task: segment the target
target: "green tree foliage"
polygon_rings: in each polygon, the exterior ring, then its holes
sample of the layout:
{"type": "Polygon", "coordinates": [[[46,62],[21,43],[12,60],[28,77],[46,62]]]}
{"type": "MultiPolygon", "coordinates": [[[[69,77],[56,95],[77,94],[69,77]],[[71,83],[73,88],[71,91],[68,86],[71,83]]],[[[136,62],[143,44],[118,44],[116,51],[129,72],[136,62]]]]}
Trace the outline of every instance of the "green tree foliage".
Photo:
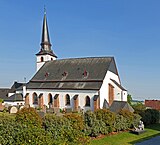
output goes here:
{"type": "Polygon", "coordinates": [[[16,122],[27,125],[28,126],[32,125],[33,126],[41,127],[42,123],[42,119],[38,114],[35,109],[30,107],[28,108],[25,107],[23,108],[17,112],[15,120],[16,120],[16,122]]]}
{"type": "MultiPolygon", "coordinates": [[[[11,115],[6,116],[5,114],[0,117],[0,143],[3,145],[21,144],[30,145],[45,145],[43,144],[52,145],[75,145],[73,144],[80,145],[89,144],[90,140],[88,136],[96,137],[100,134],[107,134],[115,130],[117,131],[129,129],[132,124],[136,126],[140,119],[140,116],[126,111],[120,111],[120,113],[116,115],[108,110],[98,110],[94,112],[88,111],[83,114],[67,114],[63,116],[56,116],[53,114],[47,114],[42,120],[33,108],[24,108],[15,115],[15,117],[11,115]]],[[[153,119],[152,123],[157,121],[156,118],[158,117],[155,111],[146,111],[146,114],[152,114],[151,117],[153,119]]]]}
{"type": "Polygon", "coordinates": [[[160,115],[159,111],[158,111],[154,109],[148,109],[144,111],[143,109],[139,114],[142,116],[142,121],[143,121],[145,125],[150,125],[151,124],[158,123],[160,119],[160,115]]]}
{"type": "Polygon", "coordinates": [[[3,145],[18,145],[22,144],[29,145],[37,145],[35,144],[41,145],[47,143],[45,144],[51,145],[49,141],[51,140],[50,136],[49,136],[46,134],[44,129],[36,126],[27,126],[20,123],[16,122],[14,118],[5,117],[2,119],[0,119],[0,143],[3,145]]]}
{"type": "Polygon", "coordinates": [[[14,118],[9,117],[7,116],[2,116],[4,117],[0,117],[0,143],[3,145],[10,145],[14,143],[14,139],[15,135],[14,133],[15,131],[15,127],[16,129],[18,125],[17,124],[14,119],[14,118]]]}
{"type": "Polygon", "coordinates": [[[117,132],[123,130],[129,129],[128,126],[127,120],[123,115],[117,114],[116,117],[114,125],[114,127],[117,132]]]}
{"type": "Polygon", "coordinates": [[[132,98],[132,97],[129,93],[127,96],[127,101],[131,106],[132,98]]]}
{"type": "Polygon", "coordinates": [[[106,126],[106,124],[101,120],[103,119],[98,120],[96,117],[95,113],[91,112],[92,111],[88,111],[86,112],[85,112],[84,116],[85,126],[85,130],[84,130],[86,134],[93,137],[97,137],[100,133],[105,134],[107,134],[109,129],[111,128],[106,126]]]}
{"type": "Polygon", "coordinates": [[[75,129],[80,130],[84,130],[84,121],[82,115],[83,114],[72,113],[70,113],[63,116],[68,119],[70,122],[74,130],[75,129]]]}
{"type": "Polygon", "coordinates": [[[140,102],[139,102],[136,104],[132,105],[132,106],[135,111],[134,112],[138,114],[141,112],[146,110],[146,109],[145,105],[140,102]]]}
{"type": "Polygon", "coordinates": [[[133,114],[133,119],[134,117],[133,122],[133,127],[138,127],[140,121],[142,117],[138,114],[133,114]]]}
{"type": "Polygon", "coordinates": [[[103,109],[98,109],[100,110],[96,110],[95,113],[96,117],[98,120],[102,120],[107,126],[113,126],[113,125],[115,121],[115,113],[114,113],[109,110],[103,109]]]}
{"type": "Polygon", "coordinates": [[[122,115],[125,119],[126,120],[125,127],[126,125],[125,129],[127,129],[128,127],[128,129],[133,125],[134,115],[133,113],[127,110],[124,109],[120,111],[119,114],[120,115],[122,115]]]}
{"type": "Polygon", "coordinates": [[[130,128],[137,127],[141,118],[141,116],[137,114],[135,114],[131,112],[130,112],[127,110],[122,110],[119,112],[120,113],[116,115],[116,117],[114,125],[116,131],[126,130],[130,128]]]}
{"type": "Polygon", "coordinates": [[[47,114],[45,118],[44,119],[44,124],[43,124],[48,135],[49,133],[51,137],[52,135],[52,140],[53,144],[57,145],[62,144],[78,144],[76,145],[83,144],[88,144],[89,140],[89,138],[80,130],[76,129],[71,126],[73,126],[71,121],[67,118],[62,116],[56,116],[52,114],[48,115],[47,114]]]}
{"type": "Polygon", "coordinates": [[[3,103],[3,99],[0,98],[0,103],[3,103]]]}

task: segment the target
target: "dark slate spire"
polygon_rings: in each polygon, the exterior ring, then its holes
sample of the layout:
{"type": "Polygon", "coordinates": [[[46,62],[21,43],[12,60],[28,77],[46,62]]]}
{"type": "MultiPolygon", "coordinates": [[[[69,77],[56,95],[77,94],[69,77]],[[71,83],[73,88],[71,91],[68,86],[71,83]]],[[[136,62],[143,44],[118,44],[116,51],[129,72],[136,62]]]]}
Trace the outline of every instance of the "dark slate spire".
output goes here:
{"type": "Polygon", "coordinates": [[[57,57],[53,52],[51,49],[51,45],[52,46],[50,42],[49,34],[47,22],[46,13],[45,7],[44,9],[44,16],[43,20],[42,35],[41,43],[40,46],[41,44],[41,49],[39,53],[35,55],[51,54],[49,55],[51,55],[55,57],[57,57]]]}

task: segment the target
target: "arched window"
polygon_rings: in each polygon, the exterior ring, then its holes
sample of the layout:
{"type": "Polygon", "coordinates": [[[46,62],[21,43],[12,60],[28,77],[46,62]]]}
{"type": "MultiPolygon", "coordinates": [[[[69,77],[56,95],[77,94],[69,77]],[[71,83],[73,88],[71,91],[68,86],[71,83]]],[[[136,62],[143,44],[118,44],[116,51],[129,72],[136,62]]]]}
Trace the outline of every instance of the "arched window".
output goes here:
{"type": "Polygon", "coordinates": [[[54,58],[51,58],[51,62],[53,59],[54,58]]]}
{"type": "Polygon", "coordinates": [[[48,104],[52,104],[53,103],[52,94],[49,94],[48,97],[48,104]]]}
{"type": "Polygon", "coordinates": [[[33,104],[38,104],[38,97],[36,93],[33,93],[33,104]]]}
{"type": "Polygon", "coordinates": [[[90,100],[89,96],[86,96],[86,100],[85,98],[86,103],[85,106],[90,106],[90,100]]]}
{"type": "Polygon", "coordinates": [[[41,62],[45,61],[44,60],[43,56],[42,58],[41,56],[41,62]]]}
{"type": "Polygon", "coordinates": [[[68,94],[64,97],[66,97],[66,105],[70,105],[70,96],[68,94]]]}

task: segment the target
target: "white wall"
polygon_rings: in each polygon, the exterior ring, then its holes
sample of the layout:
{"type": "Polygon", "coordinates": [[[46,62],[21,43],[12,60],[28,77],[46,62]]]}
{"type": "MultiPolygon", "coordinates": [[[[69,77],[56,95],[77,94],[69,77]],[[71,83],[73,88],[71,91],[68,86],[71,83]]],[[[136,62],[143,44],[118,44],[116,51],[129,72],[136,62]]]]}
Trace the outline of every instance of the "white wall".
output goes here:
{"type": "Polygon", "coordinates": [[[70,97],[70,101],[72,109],[74,107],[73,105],[73,101],[74,103],[73,97],[78,94],[79,104],[79,105],[82,109],[86,110],[91,109],[89,110],[94,110],[93,101],[93,99],[94,95],[98,95],[98,91],[94,91],[82,90],[29,90],[28,88],[27,93],[29,93],[29,102],[31,106],[31,107],[35,107],[35,105],[33,105],[32,94],[35,92],[37,95],[38,97],[42,92],[43,94],[43,100],[45,105],[49,107],[48,102],[48,94],[51,94],[53,99],[56,94],[59,94],[59,104],[61,109],[68,107],[68,106],[65,105],[65,97],[67,93],[70,97]],[[85,100],[86,96],[89,96],[90,98],[90,102],[91,100],[90,105],[92,106],[88,107],[85,107],[85,100]]]}
{"type": "Polygon", "coordinates": [[[100,108],[104,107],[103,106],[104,99],[106,99],[108,102],[109,104],[109,99],[108,92],[109,94],[108,84],[111,84],[114,88],[114,99],[120,101],[126,101],[126,99],[127,91],[124,92],[117,86],[115,84],[111,79],[115,80],[116,82],[120,84],[120,81],[118,76],[110,71],[107,71],[107,73],[103,81],[103,83],[100,89],[100,108]]]}
{"type": "Polygon", "coordinates": [[[106,101],[109,102],[108,93],[109,93],[108,90],[109,92],[108,88],[108,84],[111,83],[112,83],[110,79],[112,79],[118,82],[119,84],[120,82],[119,77],[115,74],[110,71],[107,71],[106,75],[103,81],[102,85],[100,89],[100,108],[104,107],[103,106],[104,99],[108,100],[106,101]]]}
{"type": "Polygon", "coordinates": [[[54,57],[50,55],[46,54],[48,55],[38,55],[37,58],[37,71],[43,66],[45,62],[50,61],[52,60],[50,59],[55,60],[56,60],[56,57],[54,57]],[[43,62],[41,62],[41,57],[43,57],[43,62]]]}
{"type": "Polygon", "coordinates": [[[122,91],[122,101],[127,101],[127,95],[128,95],[127,91],[122,91]]]}

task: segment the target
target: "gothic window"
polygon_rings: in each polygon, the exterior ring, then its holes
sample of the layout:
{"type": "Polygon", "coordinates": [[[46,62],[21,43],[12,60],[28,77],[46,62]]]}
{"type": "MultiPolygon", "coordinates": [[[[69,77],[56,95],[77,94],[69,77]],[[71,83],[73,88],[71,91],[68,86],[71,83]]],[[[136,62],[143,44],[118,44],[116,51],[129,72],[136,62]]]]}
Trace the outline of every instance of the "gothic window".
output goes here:
{"type": "Polygon", "coordinates": [[[38,104],[38,97],[36,93],[33,93],[33,104],[38,104]]]}
{"type": "Polygon", "coordinates": [[[43,56],[42,58],[41,56],[41,62],[45,61],[44,60],[43,56]]]}
{"type": "Polygon", "coordinates": [[[89,96],[86,96],[85,102],[86,100],[85,105],[86,106],[90,106],[90,100],[89,96]]]}
{"type": "Polygon", "coordinates": [[[66,105],[70,105],[70,96],[68,94],[64,97],[66,97],[66,105]]]}
{"type": "Polygon", "coordinates": [[[48,96],[48,104],[52,104],[53,102],[52,95],[50,93],[48,96]]]}

